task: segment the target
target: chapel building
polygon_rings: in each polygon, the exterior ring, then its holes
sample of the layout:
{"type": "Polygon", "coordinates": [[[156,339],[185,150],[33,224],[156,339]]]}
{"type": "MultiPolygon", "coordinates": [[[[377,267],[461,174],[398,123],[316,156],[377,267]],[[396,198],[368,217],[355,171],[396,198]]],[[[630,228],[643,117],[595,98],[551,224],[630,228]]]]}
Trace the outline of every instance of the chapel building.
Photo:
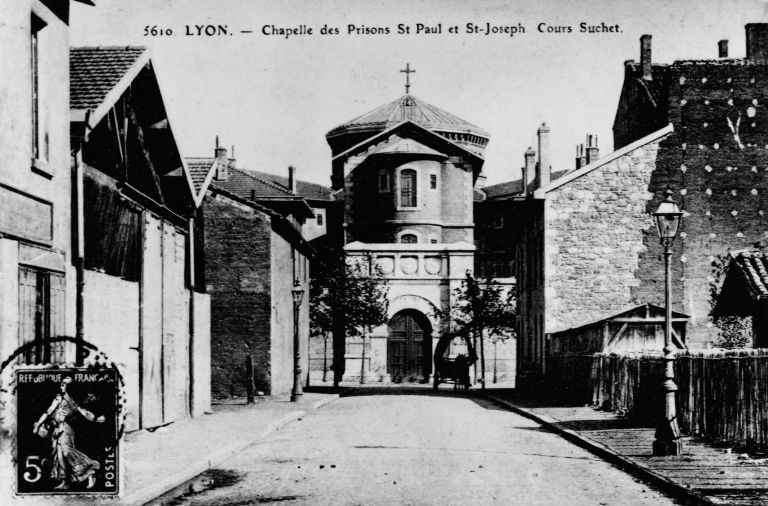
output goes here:
{"type": "Polygon", "coordinates": [[[474,270],[474,188],[483,179],[484,150],[490,138],[486,131],[410,94],[407,83],[404,95],[331,130],[326,136],[332,152],[332,186],[337,200],[343,201],[343,248],[349,260],[375,263],[388,280],[389,324],[373,329],[369,345],[347,337],[345,380],[359,380],[363,373],[367,381],[426,381],[433,372],[433,353],[441,331],[437,313],[450,311],[454,296],[453,290],[461,286],[467,271],[474,270]]]}

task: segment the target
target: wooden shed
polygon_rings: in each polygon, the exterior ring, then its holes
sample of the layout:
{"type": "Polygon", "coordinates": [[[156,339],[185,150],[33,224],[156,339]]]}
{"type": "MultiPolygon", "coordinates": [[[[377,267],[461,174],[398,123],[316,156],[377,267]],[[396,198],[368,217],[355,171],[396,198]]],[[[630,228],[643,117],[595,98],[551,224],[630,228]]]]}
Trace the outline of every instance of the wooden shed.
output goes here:
{"type": "MultiPolygon", "coordinates": [[[[665,311],[663,307],[647,303],[624,309],[598,319],[589,320],[578,325],[549,335],[549,355],[580,354],[588,354],[602,352],[619,352],[663,350],[664,342],[665,311]]],[[[678,312],[672,311],[672,341],[679,349],[685,349],[685,331],[689,316],[678,312]]]]}

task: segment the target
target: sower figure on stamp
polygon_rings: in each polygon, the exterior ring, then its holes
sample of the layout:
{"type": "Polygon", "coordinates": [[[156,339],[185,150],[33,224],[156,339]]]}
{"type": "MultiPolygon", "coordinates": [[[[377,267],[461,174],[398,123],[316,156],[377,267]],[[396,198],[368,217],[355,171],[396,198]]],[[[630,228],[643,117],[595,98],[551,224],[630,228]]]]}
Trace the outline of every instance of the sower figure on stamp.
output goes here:
{"type": "Polygon", "coordinates": [[[96,480],[95,474],[101,465],[75,448],[75,433],[69,421],[77,412],[88,420],[102,423],[106,420],[104,416],[95,417],[93,413],[79,406],[70,396],[67,391],[67,386],[72,382],[72,378],[68,377],[62,380],[60,387],[61,391],[52,402],[49,408],[34,425],[33,432],[42,437],[48,437],[48,430],[45,424],[49,422],[53,430],[50,434],[52,446],[52,457],[53,465],[50,477],[59,482],[55,489],[60,490],[68,489],[71,483],[79,483],[87,481],[87,489],[93,488],[96,480]]]}

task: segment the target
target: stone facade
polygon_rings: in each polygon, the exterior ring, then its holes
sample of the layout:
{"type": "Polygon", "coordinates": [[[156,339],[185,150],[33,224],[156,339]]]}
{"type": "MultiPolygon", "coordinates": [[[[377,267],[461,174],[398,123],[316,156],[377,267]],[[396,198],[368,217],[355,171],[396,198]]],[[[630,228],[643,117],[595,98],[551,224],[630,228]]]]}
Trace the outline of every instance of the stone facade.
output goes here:
{"type": "MultiPolygon", "coordinates": [[[[68,1],[0,0],[0,76],[0,130],[0,152],[3,162],[0,166],[0,359],[5,361],[19,346],[40,336],[75,335],[75,272],[72,253],[72,187],[69,130],[69,52],[68,1]],[[56,304],[39,308],[52,318],[49,330],[37,328],[40,320],[35,318],[36,293],[26,280],[37,282],[37,278],[47,278],[54,289],[45,294],[56,304]],[[37,121],[33,123],[30,112],[33,108],[33,67],[37,72],[37,121]],[[31,40],[34,33],[38,33],[37,66],[33,64],[31,40]]],[[[7,367],[0,376],[0,480],[5,485],[0,493],[0,503],[9,504],[12,500],[15,470],[12,452],[16,435],[15,399],[8,387],[12,368],[7,367]]],[[[69,346],[53,346],[33,361],[44,363],[74,361],[75,349],[69,346]]]]}
{"type": "MultiPolygon", "coordinates": [[[[561,331],[647,301],[638,299],[642,262],[651,260],[646,254],[649,237],[657,240],[651,213],[654,209],[654,194],[648,190],[656,168],[659,151],[672,135],[672,127],[667,127],[578,170],[565,175],[548,185],[533,192],[532,196],[516,204],[522,218],[518,232],[518,306],[520,311],[517,373],[519,384],[531,386],[545,371],[547,348],[545,335],[561,331]]],[[[662,277],[651,282],[664,281],[662,277]]]]}
{"type": "MultiPolygon", "coordinates": [[[[5,77],[0,84],[0,127],[4,133],[0,138],[0,153],[4,162],[0,165],[0,300],[0,354],[5,359],[20,345],[35,338],[35,332],[20,332],[18,327],[30,328],[19,308],[24,306],[20,284],[20,270],[26,266],[29,275],[55,278],[57,305],[46,308],[53,324],[52,333],[72,336],[75,332],[75,275],[72,251],[72,188],[69,128],[69,53],[68,2],[51,2],[4,0],[0,3],[3,21],[0,27],[0,72],[5,77]],[[33,65],[31,41],[34,33],[37,37],[37,64],[33,65]],[[37,100],[33,99],[33,66],[36,77],[37,100]],[[36,121],[32,121],[33,100],[36,105],[36,121]]],[[[74,360],[73,350],[62,347],[56,352],[59,361],[74,360]]]]}
{"type": "Polygon", "coordinates": [[[635,149],[566,184],[547,193],[544,205],[545,245],[543,269],[548,273],[544,287],[546,298],[546,315],[544,332],[553,333],[590,319],[614,312],[636,302],[634,291],[640,283],[637,276],[640,265],[640,254],[645,251],[644,238],[648,235],[654,236],[653,220],[648,211],[653,194],[647,190],[654,170],[660,141],[656,140],[635,149]]]}
{"type": "MultiPolygon", "coordinates": [[[[333,152],[332,185],[343,205],[344,250],[350,261],[371,261],[378,265],[388,282],[389,324],[373,329],[369,340],[347,339],[343,380],[359,381],[364,373],[366,381],[391,381],[428,380],[434,370],[433,352],[441,330],[437,312],[448,314],[455,303],[453,291],[461,286],[466,272],[474,270],[474,188],[482,178],[483,152],[489,138],[482,130],[407,94],[397,101],[377,109],[329,132],[327,138],[333,152]]],[[[501,378],[508,379],[514,342],[496,345],[497,356],[504,365],[501,378]]],[[[493,347],[487,339],[487,381],[491,382],[493,347]]]]}

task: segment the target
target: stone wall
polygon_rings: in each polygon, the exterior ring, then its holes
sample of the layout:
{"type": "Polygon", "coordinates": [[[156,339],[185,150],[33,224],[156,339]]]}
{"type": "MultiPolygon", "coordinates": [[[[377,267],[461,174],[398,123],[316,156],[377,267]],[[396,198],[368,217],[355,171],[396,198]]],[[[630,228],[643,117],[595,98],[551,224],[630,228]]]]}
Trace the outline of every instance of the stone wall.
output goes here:
{"type": "Polygon", "coordinates": [[[346,242],[384,243],[397,241],[398,234],[416,228],[421,235],[420,242],[428,243],[435,238],[437,243],[469,242],[473,241],[473,196],[474,176],[471,167],[463,156],[438,156],[438,152],[423,154],[403,152],[385,156],[378,155],[375,151],[408,139],[426,151],[433,149],[403,135],[393,134],[376,145],[361,149],[360,153],[347,159],[344,163],[336,162],[334,172],[336,180],[344,177],[345,222],[348,226],[346,242]],[[417,172],[417,206],[411,208],[400,206],[400,172],[409,168],[417,172]],[[382,185],[379,178],[383,175],[387,176],[388,184],[382,185]],[[436,188],[432,188],[433,176],[436,188]]]}
{"type": "Polygon", "coordinates": [[[546,242],[544,255],[546,278],[546,309],[545,332],[552,333],[623,308],[634,303],[633,289],[641,283],[638,277],[640,255],[646,248],[644,241],[648,235],[655,236],[652,219],[648,212],[648,203],[653,196],[648,190],[655,164],[660,141],[654,141],[640,147],[548,193],[545,204],[546,242]]]}

